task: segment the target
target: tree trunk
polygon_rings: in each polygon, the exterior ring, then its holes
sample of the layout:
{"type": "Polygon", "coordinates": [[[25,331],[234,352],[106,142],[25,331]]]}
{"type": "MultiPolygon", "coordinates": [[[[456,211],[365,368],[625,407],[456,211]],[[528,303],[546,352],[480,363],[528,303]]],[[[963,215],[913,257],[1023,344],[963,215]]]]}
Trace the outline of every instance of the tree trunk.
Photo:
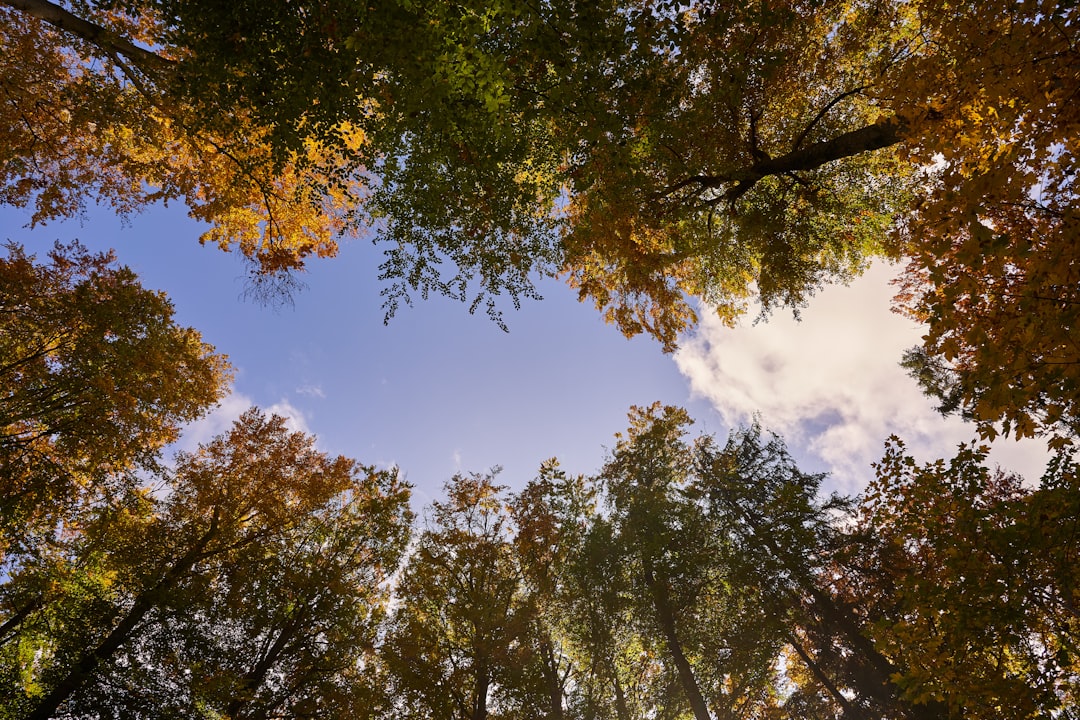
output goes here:
{"type": "Polygon", "coordinates": [[[892,117],[837,136],[829,140],[816,143],[807,147],[793,150],[781,156],[761,159],[749,167],[722,174],[701,174],[686,178],[662,191],[660,197],[672,194],[682,188],[693,185],[706,188],[716,188],[732,185],[723,197],[733,200],[742,195],[762,178],[793,172],[812,170],[833,161],[894,145],[902,140],[903,120],[898,117],[892,117]]]}
{"type": "Polygon", "coordinates": [[[490,678],[486,670],[480,670],[477,675],[477,683],[475,691],[474,705],[472,713],[471,720],[487,720],[487,700],[490,683],[490,678]]]}
{"type": "Polygon", "coordinates": [[[618,671],[616,665],[609,660],[610,669],[615,695],[615,701],[617,720],[631,720],[629,711],[626,700],[625,694],[618,676],[618,671]]]}
{"type": "Polygon", "coordinates": [[[558,664],[553,648],[549,639],[545,638],[539,642],[542,662],[542,668],[549,701],[549,719],[554,720],[563,720],[563,683],[559,673],[558,664]]]}
{"type": "Polygon", "coordinates": [[[826,689],[834,699],[844,710],[844,718],[856,718],[862,720],[862,714],[856,711],[849,701],[836,686],[816,661],[801,645],[793,634],[789,634],[787,640],[792,647],[818,680],[826,689]]]}
{"type": "Polygon", "coordinates": [[[62,704],[73,694],[83,687],[101,663],[108,660],[132,635],[134,630],[145,617],[160,601],[162,594],[170,589],[203,558],[203,551],[208,543],[218,534],[218,516],[215,512],[209,528],[189,550],[168,569],[160,581],[137,596],[131,608],[98,646],[82,654],[67,674],[44,696],[27,716],[26,720],[48,720],[54,716],[62,704]]]}
{"type": "Polygon", "coordinates": [[[645,562],[644,578],[653,596],[655,607],[669,652],[676,666],[680,683],[692,708],[696,720],[712,720],[692,669],[685,655],[678,637],[674,615],[671,607],[666,585],[656,579],[654,571],[650,564],[645,562]]]}

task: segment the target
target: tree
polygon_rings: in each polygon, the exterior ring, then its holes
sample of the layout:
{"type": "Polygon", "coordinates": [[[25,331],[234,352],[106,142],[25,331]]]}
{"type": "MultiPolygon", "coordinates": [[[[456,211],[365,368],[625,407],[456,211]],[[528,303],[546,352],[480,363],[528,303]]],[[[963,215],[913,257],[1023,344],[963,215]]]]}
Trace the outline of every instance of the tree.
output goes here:
{"type": "MultiPolygon", "coordinates": [[[[654,649],[677,689],[669,714],[691,713],[697,720],[714,718],[769,717],[791,713],[815,716],[838,700],[821,697],[823,681],[845,703],[846,698],[800,643],[807,619],[798,611],[810,591],[791,577],[802,569],[807,581],[814,575],[815,553],[798,540],[819,540],[825,513],[811,510],[809,519],[790,517],[806,497],[797,490],[799,479],[805,479],[812,495],[820,478],[804,476],[786,465],[779,446],[760,447],[754,430],[732,437],[725,449],[716,448],[707,436],[689,444],[684,439],[691,420],[682,409],[656,406],[631,411],[631,428],[620,440],[601,474],[611,512],[614,559],[628,579],[618,590],[627,598],[632,620],[645,645],[654,649]],[[797,673],[806,663],[814,667],[818,676],[805,679],[797,673]],[[747,511],[759,525],[757,534],[748,526],[747,511]],[[741,497],[746,506],[728,504],[741,497]],[[796,563],[786,568],[784,561],[796,558],[796,563]]],[[[652,707],[665,707],[663,695],[656,694],[648,701],[652,707]]]]}
{"type": "Polygon", "coordinates": [[[533,274],[558,272],[627,333],[649,332],[670,351],[697,316],[696,298],[731,323],[757,298],[763,311],[804,305],[817,287],[856,276],[872,257],[908,258],[900,307],[931,326],[924,352],[961,378],[962,403],[984,427],[1024,435],[1074,428],[1077,361],[1069,330],[1075,323],[1075,95],[1080,87],[1076,6],[1047,0],[1027,0],[989,8],[982,2],[761,0],[740,5],[606,2],[382,3],[369,7],[349,2],[221,4],[196,0],[97,1],[62,7],[43,0],[5,0],[1,17],[5,51],[24,60],[4,68],[2,198],[16,204],[36,203],[35,221],[76,213],[88,189],[125,211],[158,199],[181,200],[211,226],[203,240],[236,247],[255,263],[254,279],[289,276],[311,255],[333,254],[337,237],[371,226],[387,248],[383,272],[388,312],[417,295],[442,292],[498,315],[494,297],[507,292],[515,303],[534,294],[533,274]]]}
{"type": "MultiPolygon", "coordinates": [[[[583,292],[607,304],[584,262],[594,253],[605,266],[622,265],[627,254],[652,256],[650,287],[623,286],[616,268],[607,273],[622,293],[657,292],[660,305],[684,305],[660,290],[681,276],[668,248],[645,245],[617,229],[649,204],[674,208],[730,181],[741,196],[762,178],[794,173],[897,142],[897,122],[881,122],[848,134],[868,113],[854,100],[825,117],[835,104],[860,94],[854,70],[828,77],[837,57],[854,63],[879,50],[864,18],[813,65],[825,104],[830,85],[844,95],[823,110],[813,100],[797,103],[807,118],[790,157],[762,163],[774,144],[754,102],[769,95],[769,82],[819,54],[817,42],[845,13],[816,17],[811,7],[757,7],[725,14],[697,8],[566,2],[536,7],[517,0],[459,5],[395,3],[360,9],[353,4],[220,6],[194,0],[86,3],[69,10],[44,0],[8,0],[6,43],[41,70],[10,70],[8,202],[37,204],[36,221],[71,213],[83,202],[76,189],[88,186],[124,210],[155,199],[182,199],[213,227],[203,238],[225,246],[235,244],[268,275],[297,268],[307,255],[333,253],[335,234],[381,218],[383,236],[395,243],[383,268],[393,283],[389,303],[432,289],[464,298],[471,278],[480,284],[473,305],[504,289],[516,297],[531,292],[530,270],[554,270],[564,259],[583,292]],[[734,33],[735,84],[705,91],[707,77],[733,69],[703,67],[713,44],[734,33]],[[555,206],[566,189],[576,198],[565,253],[557,252],[555,206]],[[741,151],[744,101],[754,118],[752,153],[741,151]],[[689,147],[704,122],[715,139],[702,148],[689,147]],[[592,217],[627,203],[613,223],[601,224],[592,217]],[[686,165],[690,151],[714,169],[713,173],[686,165]],[[723,160],[726,140],[740,139],[734,159],[723,160]],[[447,256],[458,270],[446,278],[437,267],[447,256]],[[74,97],[101,98],[73,107],[74,97]],[[779,62],[779,50],[791,54],[789,65],[779,62]]],[[[752,264],[771,254],[798,277],[768,267],[762,276],[763,298],[796,302],[822,274],[851,273],[864,249],[839,247],[814,223],[789,216],[813,235],[796,254],[749,237],[742,258],[752,264]]],[[[736,271],[724,285],[698,276],[716,300],[747,292],[736,271]]],[[[687,223],[663,211],[642,216],[642,227],[687,223]]],[[[862,198],[849,167],[833,188],[862,198]]],[[[776,206],[792,189],[771,187],[762,199],[776,206]]],[[[787,103],[793,86],[784,86],[767,103],[787,103]]],[[[669,343],[675,324],[650,326],[669,343]]],[[[626,313],[616,313],[625,330],[635,330],[626,313]]],[[[804,194],[826,194],[810,180],[804,194]]],[[[700,244],[683,253],[710,255],[700,244]]],[[[873,62],[872,77],[890,60],[873,62]]],[[[759,274],[744,262],[734,269],[759,274]]]]}
{"type": "Polygon", "coordinates": [[[590,716],[592,678],[584,666],[576,618],[577,607],[588,593],[589,581],[578,584],[573,567],[582,554],[586,536],[595,520],[595,491],[587,485],[584,476],[568,476],[553,458],[542,465],[538,474],[514,498],[510,508],[516,531],[512,540],[522,576],[522,597],[534,622],[530,635],[534,641],[533,653],[540,667],[547,717],[553,720],[590,716]]]}
{"type": "Polygon", "coordinates": [[[21,206],[34,204],[33,223],[80,213],[88,197],[95,197],[125,214],[153,202],[179,200],[187,204],[193,217],[212,224],[200,240],[225,247],[236,246],[264,276],[274,276],[298,267],[306,256],[332,254],[336,235],[348,231],[347,200],[356,194],[355,180],[344,176],[344,158],[362,138],[345,126],[338,127],[333,149],[313,137],[287,154],[267,140],[268,128],[253,121],[250,106],[229,108],[225,115],[200,106],[178,88],[181,59],[190,51],[170,45],[157,7],[125,8],[122,3],[94,3],[72,7],[84,17],[44,0],[3,3],[0,32],[6,53],[21,60],[4,68],[2,192],[3,201],[21,206]]]}
{"type": "Polygon", "coordinates": [[[433,503],[428,528],[421,534],[395,588],[396,606],[387,626],[383,652],[396,698],[394,717],[419,717],[443,720],[481,720],[511,716],[519,705],[522,685],[532,685],[524,675],[531,666],[530,619],[520,601],[521,577],[510,540],[507,513],[500,488],[491,475],[457,475],[446,486],[447,501],[433,503]]]}
{"type": "Polygon", "coordinates": [[[708,437],[697,444],[696,469],[699,479],[696,490],[707,502],[714,525],[728,537],[732,550],[723,558],[734,583],[746,584],[756,594],[753,601],[763,609],[764,625],[784,641],[784,657],[796,687],[783,703],[786,712],[821,717],[888,717],[941,718],[940,709],[932,704],[909,703],[891,683],[898,668],[892,659],[875,647],[868,632],[875,619],[841,592],[847,572],[839,562],[851,541],[841,530],[850,521],[850,500],[836,496],[822,500],[818,494],[824,475],[800,472],[780,437],[763,438],[761,428],[755,425],[732,434],[721,449],[708,437]]]}
{"type": "Polygon", "coordinates": [[[132,469],[154,470],[160,448],[177,439],[181,424],[202,416],[224,394],[229,374],[227,360],[202,341],[197,331],[174,324],[172,306],[163,294],[144,289],[130,270],[116,265],[111,254],[93,255],[77,244],[55,247],[45,264],[13,244],[0,262],[0,461],[5,480],[0,488],[0,552],[23,552],[55,531],[73,507],[133,490],[132,469]]]}
{"type": "Polygon", "coordinates": [[[251,410],[231,430],[193,454],[180,454],[164,500],[144,491],[129,493],[123,502],[100,506],[48,556],[18,569],[2,587],[4,634],[0,641],[0,665],[12,691],[2,708],[8,717],[47,719],[58,714],[105,714],[128,717],[192,716],[224,713],[231,717],[266,717],[278,712],[319,714],[364,688],[356,679],[357,663],[370,653],[385,594],[385,579],[395,568],[409,535],[408,491],[393,474],[364,468],[344,457],[330,458],[314,449],[312,438],[286,430],[283,419],[251,410]],[[37,592],[37,602],[28,613],[11,607],[11,601],[37,592]]]}
{"type": "MultiPolygon", "coordinates": [[[[364,669],[376,666],[375,645],[389,600],[387,582],[398,567],[410,535],[409,489],[394,470],[381,471],[340,458],[333,460],[315,453],[325,475],[346,474],[347,482],[331,484],[311,473],[292,479],[300,493],[315,491],[317,504],[310,508],[292,506],[297,513],[261,540],[244,546],[216,563],[214,590],[187,607],[149,639],[165,657],[177,657],[179,666],[171,669],[174,676],[193,669],[191,698],[194,706],[217,711],[230,718],[309,717],[352,717],[375,714],[378,688],[364,669]]],[[[149,683],[139,684],[148,700],[156,697],[149,683]]],[[[274,438],[256,451],[273,452],[274,438]]]]}
{"type": "Polygon", "coordinates": [[[904,23],[892,3],[761,2],[721,7],[703,3],[679,12],[663,2],[636,15],[634,30],[652,54],[600,100],[620,125],[609,129],[615,142],[598,143],[581,161],[571,202],[571,224],[566,240],[570,281],[628,334],[647,331],[673,350],[679,333],[697,321],[689,296],[706,300],[728,323],[744,312],[755,292],[765,312],[780,306],[800,307],[821,283],[852,278],[871,256],[887,252],[885,231],[904,198],[907,170],[895,153],[907,130],[907,120],[889,111],[882,86],[885,74],[909,52],[903,43],[904,23]]]}
{"type": "Polygon", "coordinates": [[[558,717],[557,706],[565,717],[635,719],[671,715],[671,679],[654,650],[644,641],[636,626],[628,586],[630,581],[611,522],[600,513],[597,506],[602,490],[594,477],[567,475],[553,459],[542,466],[539,474],[517,495],[512,509],[517,529],[515,543],[526,583],[527,599],[536,605],[545,683],[552,698],[550,717],[558,717]]]}
{"type": "Polygon", "coordinates": [[[904,253],[910,258],[903,280],[902,307],[929,326],[923,349],[908,356],[929,391],[937,385],[951,394],[951,405],[976,421],[984,438],[1003,432],[1020,438],[1052,433],[1059,447],[1077,433],[1080,355],[1070,329],[1076,325],[1080,274],[1075,186],[1077,154],[1075,97],[1079,87],[1076,6],[1029,1],[1005,5],[1000,13],[984,14],[980,3],[933,2],[920,3],[920,19],[940,58],[963,57],[964,63],[947,64],[928,54],[907,65],[899,77],[909,107],[922,95],[948,120],[950,130],[937,138],[928,137],[911,150],[914,161],[942,168],[928,182],[900,230],[904,253]]]}
{"type": "Polygon", "coordinates": [[[765,438],[757,425],[733,433],[722,447],[707,435],[691,443],[684,440],[690,420],[682,409],[656,406],[631,411],[632,424],[601,473],[611,509],[612,554],[628,579],[615,586],[627,599],[634,628],[646,645],[654,648],[677,688],[674,709],[660,693],[648,700],[654,711],[691,714],[698,720],[729,717],[898,718],[946,718],[944,705],[935,697],[908,695],[899,680],[906,670],[907,655],[875,645],[873,631],[880,619],[871,600],[853,598],[846,588],[852,573],[845,563],[859,543],[845,530],[852,521],[848,499],[817,497],[823,476],[800,472],[778,437],[765,438]]]}
{"type": "Polygon", "coordinates": [[[1078,356],[1073,336],[1077,298],[1075,97],[1080,87],[1076,6],[1034,0],[991,9],[982,4],[927,1],[912,3],[754,3],[736,8],[690,7],[680,28],[666,28],[678,55],[647,73],[629,75],[606,106],[625,100],[624,131],[582,161],[589,182],[575,185],[565,246],[571,282],[626,331],[656,334],[669,350],[696,316],[687,296],[702,298],[730,323],[755,292],[765,314],[778,305],[800,306],[821,283],[853,277],[870,255],[908,258],[897,307],[930,326],[918,368],[945,370],[937,385],[953,388],[957,405],[979,422],[983,436],[1053,434],[1059,446],[1076,433],[1078,356]]]}
{"type": "MultiPolygon", "coordinates": [[[[631,427],[626,437],[622,437],[601,473],[612,512],[612,521],[619,560],[626,564],[635,622],[640,633],[656,648],[680,689],[680,703],[688,706],[696,720],[710,720],[715,716],[737,716],[742,688],[739,679],[732,677],[735,693],[726,693],[720,680],[725,672],[713,673],[713,658],[731,654],[705,652],[705,642],[725,645],[723,625],[710,622],[725,610],[709,606],[711,601],[724,602],[714,594],[718,589],[710,560],[715,558],[718,549],[697,504],[685,501],[682,494],[691,478],[686,471],[691,465],[690,449],[681,441],[690,419],[682,409],[654,406],[648,409],[633,408],[631,412],[631,427]]],[[[769,642],[762,637],[759,646],[771,661],[769,642]]]]}
{"type": "Polygon", "coordinates": [[[955,458],[919,465],[908,455],[902,441],[892,439],[864,501],[859,531],[870,539],[858,573],[854,600],[872,608],[880,617],[871,627],[875,643],[904,667],[894,679],[907,698],[917,701],[932,699],[948,708],[948,717],[985,718],[1008,716],[1020,718],[1072,717],[1076,711],[1080,674],[1077,660],[1080,636],[1077,606],[1076,465],[1063,455],[1054,460],[1037,489],[1024,485],[1020,478],[986,468],[986,449],[962,445],[955,458]]]}

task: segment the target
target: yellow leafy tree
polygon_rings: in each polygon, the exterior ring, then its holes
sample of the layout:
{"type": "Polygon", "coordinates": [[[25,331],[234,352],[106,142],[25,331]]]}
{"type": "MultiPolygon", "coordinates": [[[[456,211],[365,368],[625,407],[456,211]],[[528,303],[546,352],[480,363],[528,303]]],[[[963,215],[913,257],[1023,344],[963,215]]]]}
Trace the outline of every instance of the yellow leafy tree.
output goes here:
{"type": "Polygon", "coordinates": [[[227,118],[200,107],[178,90],[176,73],[185,50],[164,43],[162,23],[150,7],[130,12],[89,7],[87,17],[77,17],[62,7],[45,2],[12,2],[0,7],[0,42],[11,62],[5,63],[0,78],[4,94],[0,114],[3,149],[0,159],[0,200],[13,205],[33,205],[33,224],[82,213],[89,197],[109,204],[121,213],[129,213],[154,202],[179,200],[189,207],[191,216],[211,225],[200,240],[238,250],[255,264],[255,275],[275,276],[299,269],[306,257],[334,255],[338,236],[359,229],[350,212],[359,202],[362,184],[357,167],[347,165],[346,158],[363,144],[363,133],[343,122],[325,137],[306,136],[300,144],[283,150],[268,139],[271,131],[243,107],[232,108],[227,118]]]}
{"type": "Polygon", "coordinates": [[[130,485],[129,470],[155,468],[160,449],[177,439],[182,424],[201,417],[224,395],[229,377],[229,365],[192,329],[175,325],[172,305],[164,295],[144,289],[130,269],[117,266],[110,255],[92,255],[77,245],[57,246],[44,263],[17,246],[9,246],[6,258],[0,258],[0,421],[0,511],[0,558],[7,550],[30,551],[40,541],[51,537],[73,507],[99,501],[130,485]]]}
{"type": "Polygon", "coordinates": [[[936,40],[932,53],[903,69],[896,83],[909,93],[905,105],[929,101],[944,118],[943,132],[927,133],[909,150],[916,163],[940,167],[919,194],[899,233],[908,263],[901,285],[901,308],[929,326],[923,348],[909,354],[908,362],[927,389],[942,398],[945,409],[958,409],[977,422],[985,438],[1002,431],[1022,438],[1050,432],[1059,446],[1080,430],[1080,351],[1075,332],[1080,316],[1080,218],[1076,210],[1077,132],[1080,115],[1075,101],[1080,84],[1076,9],[1049,2],[1012,2],[1003,12],[986,15],[974,4],[921,3],[921,21],[936,40]]]}

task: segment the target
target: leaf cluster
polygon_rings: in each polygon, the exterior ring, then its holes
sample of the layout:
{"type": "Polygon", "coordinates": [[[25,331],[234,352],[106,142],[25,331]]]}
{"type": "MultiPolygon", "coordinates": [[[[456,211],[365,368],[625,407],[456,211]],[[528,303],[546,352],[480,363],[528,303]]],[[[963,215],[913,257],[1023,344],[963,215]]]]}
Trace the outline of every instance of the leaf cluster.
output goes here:
{"type": "Polygon", "coordinates": [[[208,226],[202,241],[238,250],[252,263],[251,281],[266,298],[288,289],[308,258],[335,254],[339,238],[368,233],[383,246],[386,313],[433,293],[447,295],[502,322],[497,298],[534,299],[537,274],[560,274],[626,334],[650,333],[670,352],[704,309],[730,324],[757,304],[763,316],[780,307],[798,311],[822,285],[855,278],[873,258],[907,259],[897,306],[929,327],[921,353],[956,386],[952,405],[978,422],[982,435],[1049,436],[1061,447],[1076,430],[1076,212],[1077,8],[1048,0],[1025,0],[994,9],[975,2],[759,0],[736,6],[704,2],[433,2],[212,3],[201,0],[29,0],[0,7],[0,41],[11,58],[0,74],[0,202],[34,207],[34,223],[79,213],[91,197],[127,213],[155,201],[183,201],[208,226]]]}

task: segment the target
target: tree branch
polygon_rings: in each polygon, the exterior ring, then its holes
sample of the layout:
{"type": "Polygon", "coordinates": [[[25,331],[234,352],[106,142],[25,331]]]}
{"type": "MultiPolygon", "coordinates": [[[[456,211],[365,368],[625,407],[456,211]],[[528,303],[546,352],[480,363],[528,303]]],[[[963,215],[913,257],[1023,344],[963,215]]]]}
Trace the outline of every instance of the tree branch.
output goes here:
{"type": "Polygon", "coordinates": [[[723,196],[729,200],[737,199],[761,179],[770,176],[815,169],[830,162],[867,152],[871,152],[899,143],[902,139],[903,120],[894,116],[801,149],[795,149],[783,155],[759,160],[747,168],[722,174],[700,174],[688,177],[664,189],[658,196],[662,198],[690,185],[697,185],[704,188],[717,188],[730,184],[734,185],[723,196]]]}
{"type": "Polygon", "coordinates": [[[62,7],[46,0],[0,0],[0,3],[45,22],[56,28],[85,40],[108,54],[119,54],[127,58],[144,72],[150,73],[172,64],[172,62],[147,49],[138,46],[104,27],[78,17],[62,7]]]}
{"type": "Polygon", "coordinates": [[[836,96],[821,109],[804,129],[796,139],[792,147],[795,151],[800,147],[807,136],[817,123],[822,120],[830,109],[843,100],[868,88],[868,85],[863,85],[852,89],[836,96]]]}
{"type": "Polygon", "coordinates": [[[884,148],[900,142],[902,121],[896,116],[838,136],[830,140],[812,145],[804,149],[794,150],[782,156],[758,163],[734,179],[743,182],[755,182],[767,176],[788,172],[813,170],[829,162],[859,154],[884,148]]]}

